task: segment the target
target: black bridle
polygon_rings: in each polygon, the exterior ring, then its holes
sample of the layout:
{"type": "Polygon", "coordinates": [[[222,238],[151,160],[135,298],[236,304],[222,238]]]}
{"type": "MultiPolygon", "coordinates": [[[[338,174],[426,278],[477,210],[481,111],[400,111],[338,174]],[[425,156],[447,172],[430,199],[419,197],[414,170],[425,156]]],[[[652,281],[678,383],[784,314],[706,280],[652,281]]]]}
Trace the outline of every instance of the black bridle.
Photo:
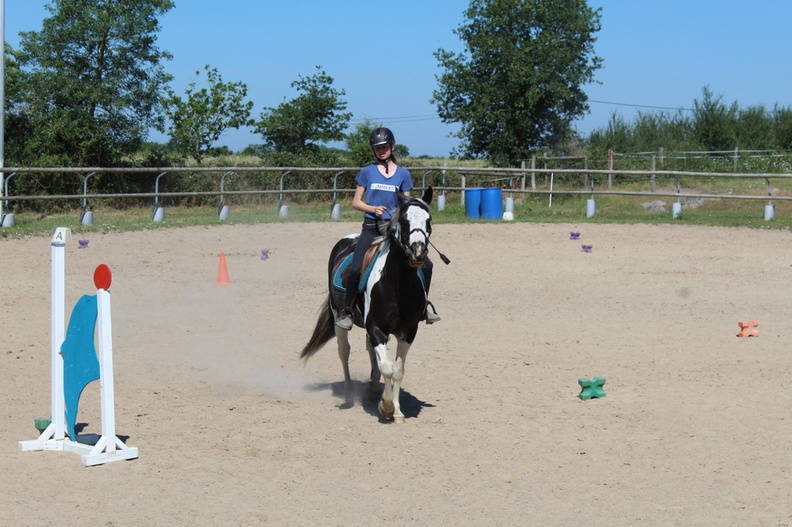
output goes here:
{"type": "Polygon", "coordinates": [[[402,211],[411,206],[418,206],[424,208],[428,213],[428,206],[421,200],[416,197],[407,202],[400,208],[399,213],[392,218],[389,233],[391,238],[401,249],[408,258],[412,267],[422,267],[430,243],[431,227],[431,214],[426,222],[426,229],[416,227],[407,232],[406,236],[402,236],[401,221],[402,211]],[[417,232],[423,234],[425,241],[423,254],[420,258],[415,255],[415,252],[409,244],[409,240],[412,234],[417,232]]]}

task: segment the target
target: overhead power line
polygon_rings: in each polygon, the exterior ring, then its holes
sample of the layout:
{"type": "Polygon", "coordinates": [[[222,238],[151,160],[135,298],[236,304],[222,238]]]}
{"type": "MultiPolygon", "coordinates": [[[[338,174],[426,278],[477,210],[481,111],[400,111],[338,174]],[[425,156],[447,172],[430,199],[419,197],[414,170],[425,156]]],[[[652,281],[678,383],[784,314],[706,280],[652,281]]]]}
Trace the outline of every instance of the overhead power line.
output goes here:
{"type": "Polygon", "coordinates": [[[375,117],[357,118],[349,120],[353,123],[359,123],[369,121],[376,121],[392,123],[400,123],[441,119],[436,115],[424,115],[422,116],[387,117],[375,117]]]}
{"type": "MultiPolygon", "coordinates": [[[[435,120],[441,119],[438,115],[418,115],[416,116],[382,117],[376,117],[354,118],[349,121],[352,123],[360,123],[368,121],[375,121],[391,123],[402,123],[435,120]]],[[[588,99],[588,102],[602,104],[640,108],[677,111],[694,111],[690,108],[660,106],[652,105],[646,105],[627,103],[588,99]]]]}
{"type": "Polygon", "coordinates": [[[643,105],[626,103],[616,102],[604,101],[589,99],[588,101],[593,103],[623,106],[639,108],[657,109],[664,110],[671,110],[694,111],[691,108],[677,107],[655,106],[651,105],[643,105]]]}

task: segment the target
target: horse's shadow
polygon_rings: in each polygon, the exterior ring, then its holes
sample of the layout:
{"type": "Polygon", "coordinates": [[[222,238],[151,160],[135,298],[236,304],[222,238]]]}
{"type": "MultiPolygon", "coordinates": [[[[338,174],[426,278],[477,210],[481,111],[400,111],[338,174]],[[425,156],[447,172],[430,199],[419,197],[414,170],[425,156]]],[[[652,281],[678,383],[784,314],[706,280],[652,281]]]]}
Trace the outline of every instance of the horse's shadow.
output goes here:
{"type": "MultiPolygon", "coordinates": [[[[351,385],[352,402],[347,402],[343,381],[331,383],[317,383],[306,387],[312,391],[319,391],[330,390],[333,396],[343,400],[336,406],[340,409],[350,409],[359,403],[368,414],[376,417],[385,422],[381,417],[378,410],[378,405],[382,391],[382,383],[380,383],[379,390],[375,393],[370,390],[367,382],[356,381],[352,380],[351,385]]],[[[435,405],[421,400],[402,388],[399,399],[402,412],[406,419],[418,417],[423,407],[434,407],[435,405]]]]}

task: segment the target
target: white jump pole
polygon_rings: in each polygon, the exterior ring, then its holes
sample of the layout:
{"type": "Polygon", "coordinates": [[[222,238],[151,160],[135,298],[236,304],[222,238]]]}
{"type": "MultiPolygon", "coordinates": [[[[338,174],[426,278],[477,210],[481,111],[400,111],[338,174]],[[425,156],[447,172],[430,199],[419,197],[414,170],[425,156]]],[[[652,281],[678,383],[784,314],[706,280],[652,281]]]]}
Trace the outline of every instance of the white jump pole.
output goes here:
{"type": "Polygon", "coordinates": [[[65,418],[64,383],[64,366],[63,357],[60,352],[65,338],[65,247],[67,243],[71,243],[71,231],[67,228],[57,228],[51,242],[52,290],[52,333],[51,338],[52,370],[51,374],[53,391],[51,407],[52,431],[51,438],[55,440],[63,440],[65,436],[65,418]]]}
{"type": "Polygon", "coordinates": [[[85,466],[90,466],[114,461],[134,459],[138,457],[138,447],[128,447],[117,437],[115,427],[114,385],[113,376],[111,302],[109,291],[100,288],[97,292],[97,327],[98,355],[100,366],[100,383],[102,435],[94,446],[73,443],[68,449],[81,454],[81,460],[85,466]]]}
{"type": "Polygon", "coordinates": [[[65,437],[65,411],[64,388],[64,362],[60,351],[65,338],[65,246],[72,241],[71,232],[69,228],[58,227],[54,233],[51,243],[51,359],[51,422],[36,440],[19,442],[19,448],[24,451],[43,450],[62,450],[65,437]]]}

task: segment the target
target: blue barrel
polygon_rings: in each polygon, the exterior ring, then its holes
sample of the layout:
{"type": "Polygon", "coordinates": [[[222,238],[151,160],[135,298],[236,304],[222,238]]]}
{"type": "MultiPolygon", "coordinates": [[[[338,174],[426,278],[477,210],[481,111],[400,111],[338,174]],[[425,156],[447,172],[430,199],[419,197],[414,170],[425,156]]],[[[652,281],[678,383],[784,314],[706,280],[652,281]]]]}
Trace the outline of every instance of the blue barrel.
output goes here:
{"type": "Polygon", "coordinates": [[[503,211],[502,188],[486,188],[482,190],[481,199],[481,214],[484,219],[499,220],[503,218],[503,211]]]}
{"type": "Polygon", "coordinates": [[[479,219],[481,215],[482,188],[469,188],[465,190],[465,202],[466,216],[471,219],[479,219]]]}

